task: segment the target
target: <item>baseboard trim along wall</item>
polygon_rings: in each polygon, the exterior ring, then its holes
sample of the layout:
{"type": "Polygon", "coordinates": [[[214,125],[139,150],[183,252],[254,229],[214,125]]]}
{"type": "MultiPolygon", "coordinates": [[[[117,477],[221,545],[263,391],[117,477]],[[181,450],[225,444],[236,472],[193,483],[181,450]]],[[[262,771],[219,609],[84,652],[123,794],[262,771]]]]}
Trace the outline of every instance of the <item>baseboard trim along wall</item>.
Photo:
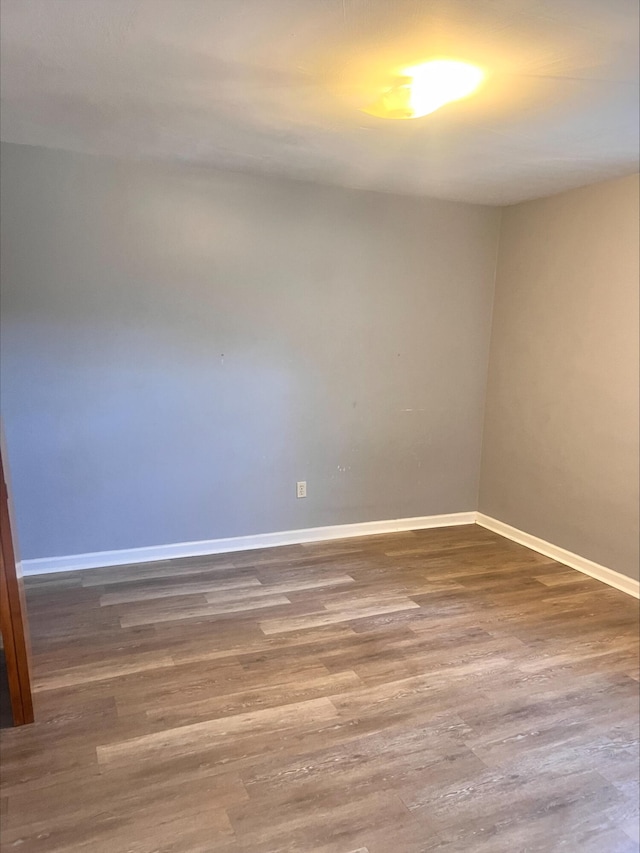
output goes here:
{"type": "Polygon", "coordinates": [[[27,576],[96,568],[169,560],[188,557],[205,556],[229,552],[372,535],[413,530],[472,524],[476,521],[476,512],[463,512],[448,514],[311,528],[238,537],[208,540],[120,550],[97,552],[57,557],[22,560],[22,573],[27,576]]]}
{"type": "Polygon", "coordinates": [[[476,523],[481,526],[515,542],[588,575],[636,598],[640,598],[640,582],[620,573],[589,560],[581,556],[511,526],[481,513],[476,513],[476,523]]]}
{"type": "Polygon", "coordinates": [[[22,561],[22,573],[27,576],[168,560],[296,544],[308,543],[413,530],[472,524],[476,523],[483,527],[635,597],[640,599],[640,585],[638,581],[481,513],[462,512],[449,514],[348,524],[201,541],[37,559],[22,561]]]}

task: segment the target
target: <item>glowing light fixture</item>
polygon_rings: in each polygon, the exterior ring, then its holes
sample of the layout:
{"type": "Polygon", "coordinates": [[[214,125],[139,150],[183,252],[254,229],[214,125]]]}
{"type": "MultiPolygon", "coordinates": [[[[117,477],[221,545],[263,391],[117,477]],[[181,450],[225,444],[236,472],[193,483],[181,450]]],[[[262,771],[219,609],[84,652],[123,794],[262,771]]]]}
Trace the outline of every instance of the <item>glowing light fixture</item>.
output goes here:
{"type": "Polygon", "coordinates": [[[416,118],[428,115],[448,103],[471,95],[479,86],[484,78],[483,70],[473,65],[455,60],[433,60],[423,64],[402,69],[394,85],[387,89],[375,103],[363,110],[367,113],[379,117],[393,119],[401,119],[416,118]]]}

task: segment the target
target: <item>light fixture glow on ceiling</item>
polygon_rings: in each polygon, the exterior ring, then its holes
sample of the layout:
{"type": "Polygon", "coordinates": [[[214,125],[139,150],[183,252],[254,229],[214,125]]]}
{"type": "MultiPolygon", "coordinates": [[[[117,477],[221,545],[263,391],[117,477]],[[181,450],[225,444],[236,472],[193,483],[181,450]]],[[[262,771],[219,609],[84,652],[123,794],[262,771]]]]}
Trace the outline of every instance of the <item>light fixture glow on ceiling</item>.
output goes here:
{"type": "Polygon", "coordinates": [[[363,110],[367,113],[381,118],[399,119],[416,118],[428,115],[446,104],[469,96],[479,87],[485,77],[483,71],[478,67],[464,62],[452,60],[433,60],[422,64],[403,69],[393,85],[387,89],[375,103],[363,110]]]}

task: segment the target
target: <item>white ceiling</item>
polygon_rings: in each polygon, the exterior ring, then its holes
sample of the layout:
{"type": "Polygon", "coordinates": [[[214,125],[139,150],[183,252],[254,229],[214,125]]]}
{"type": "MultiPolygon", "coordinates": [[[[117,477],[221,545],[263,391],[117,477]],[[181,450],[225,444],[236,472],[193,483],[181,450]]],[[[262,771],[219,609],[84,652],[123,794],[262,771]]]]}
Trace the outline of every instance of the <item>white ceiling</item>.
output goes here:
{"type": "Polygon", "coordinates": [[[323,182],[497,204],[515,202],[638,170],[638,0],[1,0],[2,139],[13,142],[128,157],[170,158],[218,167],[282,174],[323,182]],[[387,121],[368,116],[358,109],[372,101],[391,70],[437,56],[465,59],[482,65],[490,75],[480,93],[419,120],[387,121]]]}

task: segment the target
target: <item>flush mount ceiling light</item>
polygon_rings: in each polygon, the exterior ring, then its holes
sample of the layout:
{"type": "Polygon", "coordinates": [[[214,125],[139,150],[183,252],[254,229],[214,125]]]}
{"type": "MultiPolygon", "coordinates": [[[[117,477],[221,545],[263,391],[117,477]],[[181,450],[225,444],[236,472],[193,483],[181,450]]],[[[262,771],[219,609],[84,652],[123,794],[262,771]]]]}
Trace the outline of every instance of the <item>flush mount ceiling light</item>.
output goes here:
{"type": "Polygon", "coordinates": [[[469,96],[478,88],[484,78],[484,72],[478,67],[464,62],[451,60],[433,60],[422,64],[403,69],[390,87],[383,92],[379,99],[363,111],[374,116],[391,119],[401,119],[418,118],[430,114],[446,104],[469,96]]]}

